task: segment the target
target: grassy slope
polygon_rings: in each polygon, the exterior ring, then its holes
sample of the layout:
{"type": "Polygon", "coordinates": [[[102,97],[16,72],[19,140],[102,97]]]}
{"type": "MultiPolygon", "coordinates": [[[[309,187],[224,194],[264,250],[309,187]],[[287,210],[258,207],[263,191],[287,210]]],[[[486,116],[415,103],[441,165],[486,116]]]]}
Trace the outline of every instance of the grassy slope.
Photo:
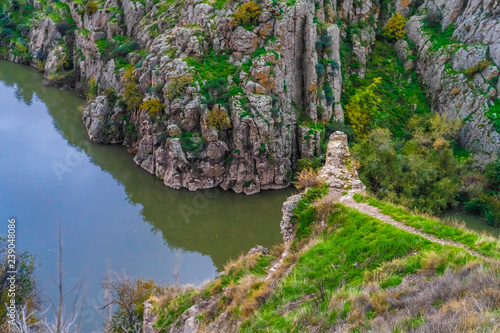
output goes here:
{"type": "MultiPolygon", "coordinates": [[[[316,329],[320,332],[332,327],[351,326],[353,330],[371,327],[378,316],[387,315],[393,307],[388,304],[382,305],[377,302],[386,303],[384,288],[398,286],[405,276],[423,274],[433,279],[443,274],[447,268],[457,270],[477,259],[461,250],[437,244],[384,223],[350,208],[339,206],[329,220],[330,231],[321,236],[316,244],[302,254],[291,274],[282,281],[267,303],[242,325],[242,331],[298,331],[316,329]],[[374,285],[373,290],[365,301],[353,308],[349,300],[370,284],[374,285]]],[[[423,317],[421,325],[426,321],[423,317]]]]}
{"type": "MultiPolygon", "coordinates": [[[[304,234],[301,244],[309,243],[290,256],[290,262],[297,262],[288,275],[282,275],[271,288],[260,280],[273,258],[259,255],[243,258],[229,265],[224,275],[202,289],[194,290],[171,299],[166,307],[160,308],[161,316],[171,323],[189,306],[198,301],[221,294],[215,312],[203,313],[199,318],[200,327],[205,327],[223,312],[229,313],[233,323],[241,322],[240,332],[280,332],[323,331],[330,330],[359,332],[371,330],[378,331],[403,332],[420,327],[430,331],[442,331],[444,323],[455,331],[492,331],[499,320],[500,288],[499,268],[494,264],[485,262],[460,249],[431,242],[421,237],[396,228],[351,208],[336,204],[332,207],[325,229],[316,236],[304,234]]],[[[297,217],[301,216],[301,209],[315,216],[309,211],[312,201],[295,211],[297,217]]],[[[489,254],[493,257],[498,257],[498,246],[491,246],[489,254]]],[[[447,231],[463,232],[456,228],[445,226],[447,231]]],[[[308,218],[309,224],[314,225],[315,218],[308,218]]]]}
{"type": "Polygon", "coordinates": [[[382,213],[393,218],[393,219],[420,230],[428,234],[434,235],[440,238],[458,242],[486,256],[491,257],[496,259],[500,259],[500,244],[494,238],[484,236],[463,228],[448,226],[437,220],[432,218],[411,214],[403,208],[379,201],[372,197],[363,197],[359,195],[355,195],[355,201],[362,201],[380,209],[382,213]]]}

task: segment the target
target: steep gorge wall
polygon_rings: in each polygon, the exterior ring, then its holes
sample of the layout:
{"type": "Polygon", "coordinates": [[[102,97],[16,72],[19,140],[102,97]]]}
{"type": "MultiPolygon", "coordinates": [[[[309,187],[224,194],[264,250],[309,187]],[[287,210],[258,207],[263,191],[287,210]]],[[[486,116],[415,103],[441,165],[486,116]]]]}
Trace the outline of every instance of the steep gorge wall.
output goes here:
{"type": "MultiPolygon", "coordinates": [[[[414,16],[410,16],[406,26],[407,38],[415,47],[411,47],[405,40],[399,41],[396,46],[401,59],[409,66],[415,66],[421,80],[428,88],[433,111],[447,116],[450,120],[463,119],[465,123],[459,137],[460,144],[470,151],[474,153],[479,163],[483,165],[498,158],[498,153],[500,146],[500,136],[494,124],[500,108],[500,95],[499,70],[497,66],[500,62],[500,6],[498,1],[480,0],[435,1],[429,0],[420,5],[414,16]],[[441,22],[443,31],[454,26],[452,39],[443,45],[432,39],[432,35],[425,27],[424,21],[429,10],[442,14],[441,22]]],[[[399,5],[400,12],[409,16],[405,6],[399,5]]]]}
{"type": "MultiPolygon", "coordinates": [[[[289,186],[298,158],[326,157],[322,147],[326,136],[323,125],[333,120],[344,121],[341,99],[343,75],[364,75],[377,29],[384,25],[389,16],[388,11],[395,9],[410,18],[407,24],[408,41],[397,42],[398,53],[408,66],[415,66],[432,99],[433,111],[445,114],[451,119],[462,118],[467,122],[461,134],[461,143],[479,157],[480,162],[485,163],[497,157],[499,138],[487,113],[500,89],[489,84],[498,73],[495,63],[498,58],[498,5],[495,1],[443,2],[426,1],[419,6],[412,1],[396,1],[381,11],[378,2],[332,1],[262,2],[256,22],[250,27],[235,23],[233,16],[240,4],[228,3],[218,9],[212,3],[193,0],[172,3],[138,2],[127,0],[108,0],[90,15],[84,13],[83,6],[66,1],[77,29],[68,36],[63,37],[50,17],[42,17],[31,30],[29,47],[34,67],[42,57],[48,84],[67,85],[82,93],[90,80],[95,81],[99,96],[89,102],[84,111],[84,122],[92,141],[104,143],[122,143],[135,153],[134,162],[163,180],[167,186],[194,190],[218,186],[247,194],[289,186]],[[123,78],[126,66],[116,58],[104,56],[103,44],[124,37],[139,44],[138,49],[127,53],[124,60],[130,64],[145,99],[158,98],[166,105],[159,117],[152,117],[143,109],[130,110],[103,92],[112,87],[120,96],[125,93],[123,78]],[[426,11],[435,8],[443,13],[443,27],[455,22],[455,37],[462,42],[452,51],[434,50],[422,23],[426,11]],[[203,87],[211,78],[220,76],[218,68],[231,68],[231,74],[224,78],[231,96],[225,104],[207,105],[203,87]],[[58,66],[68,50],[60,44],[62,38],[70,45],[74,69],[69,76],[58,76],[58,66]],[[471,80],[460,71],[486,58],[491,58],[494,62],[471,80]],[[205,60],[222,63],[209,78],[203,73],[205,60]],[[173,94],[180,81],[185,79],[191,83],[173,94]],[[221,118],[222,126],[213,126],[213,114],[221,118]]],[[[10,61],[22,61],[10,54],[10,61]]]]}
{"type": "Polygon", "coordinates": [[[284,3],[263,2],[256,24],[250,29],[234,23],[233,13],[238,4],[231,3],[219,10],[204,2],[190,0],[161,9],[161,4],[109,0],[91,16],[81,12],[83,7],[67,1],[77,29],[73,41],[75,72],[68,80],[52,79],[65,52],[58,42],[62,37],[49,18],[43,18],[31,31],[30,52],[35,66],[41,53],[45,53],[45,76],[49,83],[79,88],[93,79],[101,94],[107,87],[124,94],[123,68],[119,69],[115,59],[105,59],[98,46],[99,42],[112,40],[116,36],[127,36],[138,42],[143,52],[130,52],[126,59],[137,68],[133,72],[146,99],[158,96],[167,106],[156,120],[143,110],[130,110],[102,95],[89,102],[84,111],[84,122],[93,141],[104,143],[124,143],[135,152],[135,163],[164,180],[167,186],[193,190],[218,186],[249,194],[265,189],[275,189],[289,186],[298,158],[325,155],[321,150],[321,125],[333,120],[344,121],[340,99],[342,81],[340,53],[341,30],[335,20],[339,16],[353,21],[364,18],[374,8],[364,5],[361,10],[349,2],[338,4],[297,1],[292,7],[284,3]],[[238,90],[227,105],[207,106],[199,89],[207,82],[198,76],[197,69],[188,65],[187,58],[203,59],[213,53],[230,55],[226,60],[239,75],[228,77],[228,87],[238,90]],[[193,77],[193,83],[180,94],[172,96],[170,87],[178,78],[193,77]],[[227,124],[220,129],[210,125],[209,116],[215,111],[227,118],[227,124]],[[317,47],[320,40],[324,43],[324,48],[317,47]],[[320,75],[318,65],[325,73],[320,75]]]}

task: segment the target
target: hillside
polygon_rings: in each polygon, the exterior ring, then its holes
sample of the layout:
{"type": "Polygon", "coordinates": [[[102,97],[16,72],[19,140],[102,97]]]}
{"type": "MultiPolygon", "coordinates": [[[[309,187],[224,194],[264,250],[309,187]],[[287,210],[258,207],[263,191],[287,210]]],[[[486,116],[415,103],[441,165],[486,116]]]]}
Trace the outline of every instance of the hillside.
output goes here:
{"type": "Polygon", "coordinates": [[[286,243],[269,251],[259,246],[235,261],[227,264],[225,271],[214,280],[198,288],[173,288],[158,298],[154,297],[146,303],[145,320],[146,332],[231,332],[235,331],[252,332],[327,332],[493,332],[499,329],[500,281],[499,273],[500,243],[491,236],[479,235],[456,224],[446,224],[433,218],[415,215],[405,210],[358,194],[364,188],[357,178],[355,170],[348,171],[344,163],[350,159],[345,135],[337,132],[331,136],[328,152],[343,159],[329,160],[319,173],[316,184],[297,195],[290,197],[283,207],[282,232],[286,243]],[[348,176],[331,178],[327,176],[341,173],[348,176]]]}

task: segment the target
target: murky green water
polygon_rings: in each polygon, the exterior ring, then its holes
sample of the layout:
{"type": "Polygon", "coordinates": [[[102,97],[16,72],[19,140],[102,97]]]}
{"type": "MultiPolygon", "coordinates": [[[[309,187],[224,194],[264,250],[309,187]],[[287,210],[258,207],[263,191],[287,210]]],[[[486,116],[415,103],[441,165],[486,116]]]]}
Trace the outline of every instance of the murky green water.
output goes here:
{"type": "Polygon", "coordinates": [[[168,189],[160,181],[134,164],[132,157],[123,146],[100,145],[89,142],[77,108],[84,101],[70,92],[41,86],[41,74],[31,68],[0,60],[0,216],[4,223],[0,223],[0,235],[7,232],[7,218],[16,217],[18,246],[36,254],[41,266],[36,273],[45,295],[54,298],[55,288],[49,279],[57,276],[57,220],[61,220],[64,246],[64,269],[66,286],[70,287],[85,273],[86,305],[82,320],[86,331],[100,327],[102,316],[98,308],[105,304],[98,280],[107,271],[124,271],[138,277],[152,278],[158,281],[173,282],[174,267],[179,264],[179,283],[199,283],[214,276],[230,258],[234,258],[257,244],[269,247],[281,241],[279,230],[282,203],[292,190],[271,191],[252,196],[246,196],[220,190],[194,192],[168,189]]]}
{"type": "Polygon", "coordinates": [[[463,221],[467,227],[472,230],[481,231],[485,231],[496,237],[500,237],[500,228],[493,227],[487,224],[485,220],[479,216],[470,214],[460,210],[455,210],[451,211],[445,212],[444,216],[448,216],[453,217],[460,221],[463,221]]]}

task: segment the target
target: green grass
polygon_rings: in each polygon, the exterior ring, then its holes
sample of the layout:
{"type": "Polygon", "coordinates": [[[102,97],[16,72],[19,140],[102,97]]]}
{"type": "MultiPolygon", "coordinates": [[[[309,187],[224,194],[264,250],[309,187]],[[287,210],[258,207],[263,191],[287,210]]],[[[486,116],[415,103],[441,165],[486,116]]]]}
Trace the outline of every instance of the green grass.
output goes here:
{"type": "Polygon", "coordinates": [[[202,58],[190,57],[185,58],[186,63],[190,66],[194,67],[195,71],[194,70],[195,79],[202,80],[202,81],[211,79],[222,78],[227,79],[228,76],[234,75],[237,70],[238,72],[238,67],[233,64],[228,62],[229,55],[224,53],[218,54],[212,49],[209,53],[204,54],[202,58]]]}
{"type": "Polygon", "coordinates": [[[316,208],[312,205],[315,201],[319,199],[328,193],[328,185],[324,185],[326,186],[309,189],[304,196],[298,203],[294,211],[294,216],[295,218],[293,222],[297,224],[296,231],[296,240],[300,241],[302,239],[311,235],[315,224],[316,208]]]}
{"type": "Polygon", "coordinates": [[[359,89],[363,89],[372,84],[375,78],[381,77],[382,81],[376,89],[375,94],[381,101],[377,106],[380,110],[369,124],[371,128],[381,127],[390,129],[397,139],[407,134],[406,124],[409,119],[416,114],[422,114],[431,112],[430,105],[425,93],[425,88],[420,85],[417,75],[414,69],[406,71],[398,57],[394,46],[383,41],[377,40],[374,45],[372,54],[368,60],[365,76],[363,79],[356,76],[346,77],[344,86],[345,92],[342,97],[342,104],[345,105],[349,103],[350,98],[354,96],[359,89]]]}
{"type": "Polygon", "coordinates": [[[457,44],[457,43],[452,37],[455,29],[454,24],[450,24],[444,31],[441,31],[441,28],[431,28],[424,25],[423,31],[430,37],[430,41],[432,44],[432,48],[435,52],[439,50],[450,45],[457,44]]]}
{"type": "Polygon", "coordinates": [[[346,302],[342,311],[338,312],[329,310],[330,299],[336,294],[361,287],[372,272],[382,269],[386,271],[384,264],[395,260],[399,262],[397,270],[390,271],[390,276],[379,283],[384,288],[399,285],[405,275],[417,273],[430,253],[445,253],[446,259],[435,267],[435,273],[440,274],[448,267],[462,266],[473,257],[461,250],[433,243],[419,236],[394,227],[353,209],[338,205],[334,214],[330,216],[329,223],[333,231],[320,238],[318,243],[302,254],[290,274],[281,282],[267,302],[249,319],[242,324],[241,331],[248,332],[270,331],[275,332],[298,332],[311,329],[311,325],[322,331],[339,321],[345,319],[351,310],[351,304],[346,302]],[[301,303],[293,310],[285,311],[285,306],[309,296],[313,296],[301,303]]]}
{"type": "Polygon", "coordinates": [[[454,227],[448,226],[439,221],[425,217],[408,213],[403,209],[390,204],[379,201],[371,197],[363,197],[355,193],[354,198],[357,202],[361,201],[367,203],[372,206],[379,208],[382,213],[389,216],[395,220],[422,231],[425,233],[433,235],[439,238],[454,241],[460,243],[486,256],[493,258],[500,259],[500,247],[498,242],[494,240],[483,239],[480,235],[472,232],[454,227]]]}

